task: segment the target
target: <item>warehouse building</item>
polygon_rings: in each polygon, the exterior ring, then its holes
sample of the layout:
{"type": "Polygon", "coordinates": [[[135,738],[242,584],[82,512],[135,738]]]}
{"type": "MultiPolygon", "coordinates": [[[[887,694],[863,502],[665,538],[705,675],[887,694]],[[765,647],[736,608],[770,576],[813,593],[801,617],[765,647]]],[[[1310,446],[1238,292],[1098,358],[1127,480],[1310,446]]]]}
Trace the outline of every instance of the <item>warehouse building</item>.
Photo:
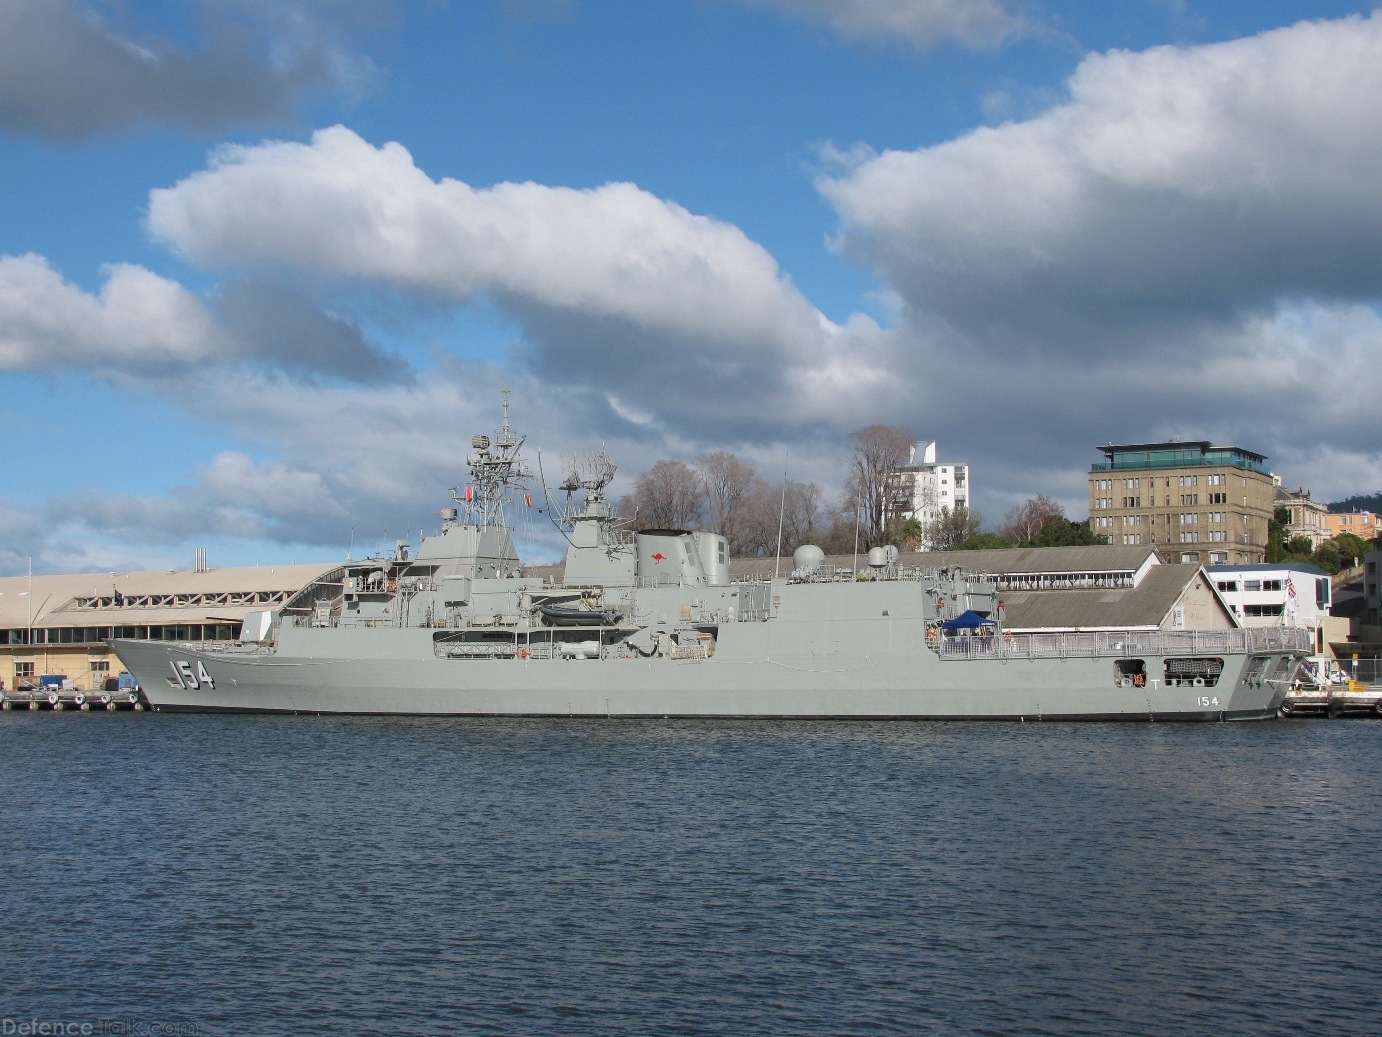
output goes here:
{"type": "Polygon", "coordinates": [[[247,612],[269,609],[308,614],[317,600],[338,597],[344,568],[339,563],[260,567],[15,577],[0,578],[0,679],[6,689],[36,685],[42,676],[63,676],[79,689],[95,691],[118,679],[121,665],[106,643],[114,637],[193,641],[235,641],[247,612]]]}

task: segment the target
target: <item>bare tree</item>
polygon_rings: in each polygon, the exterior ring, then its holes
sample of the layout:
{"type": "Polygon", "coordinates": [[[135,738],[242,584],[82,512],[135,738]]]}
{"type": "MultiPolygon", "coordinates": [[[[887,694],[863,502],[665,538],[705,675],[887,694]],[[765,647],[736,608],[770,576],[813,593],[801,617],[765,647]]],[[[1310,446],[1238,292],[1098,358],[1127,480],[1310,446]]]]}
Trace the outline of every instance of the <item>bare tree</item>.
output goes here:
{"type": "Polygon", "coordinates": [[[704,481],[696,470],[681,461],[662,460],[634,479],[633,493],[621,501],[621,510],[645,528],[691,528],[697,521],[705,505],[704,481]]]}
{"type": "Polygon", "coordinates": [[[782,552],[789,557],[799,546],[816,542],[819,537],[820,514],[823,491],[821,486],[814,482],[801,482],[786,480],[785,491],[779,490],[782,519],[782,552]]]}
{"type": "Polygon", "coordinates": [[[787,480],[785,485],[771,486],[757,480],[743,505],[738,537],[731,545],[737,554],[751,554],[762,557],[772,557],[780,548],[783,556],[788,556],[804,543],[816,543],[822,490],[817,483],[804,483],[787,480]]]}
{"type": "Polygon", "coordinates": [[[998,530],[999,534],[1012,543],[1019,544],[1035,540],[1049,523],[1055,520],[1065,518],[1063,508],[1052,499],[1044,495],[1029,499],[1007,512],[1003,523],[998,530]]]}
{"type": "Polygon", "coordinates": [[[887,540],[888,492],[893,474],[908,464],[915,444],[909,432],[898,426],[875,424],[855,431],[849,436],[852,450],[843,501],[851,511],[858,510],[861,535],[865,546],[875,546],[887,540]]]}
{"type": "Polygon", "coordinates": [[[961,543],[979,531],[982,524],[982,517],[977,513],[972,512],[963,504],[957,504],[954,509],[943,507],[937,517],[926,524],[925,539],[932,551],[949,551],[957,549],[961,543]]]}
{"type": "Polygon", "coordinates": [[[694,459],[694,467],[703,482],[706,502],[705,515],[710,531],[724,535],[733,542],[739,532],[737,525],[740,521],[742,507],[758,478],[754,467],[728,451],[717,451],[694,459]]]}
{"type": "Polygon", "coordinates": [[[737,556],[770,556],[775,548],[779,516],[780,497],[777,488],[771,488],[760,479],[755,479],[740,506],[734,529],[734,535],[730,540],[731,551],[737,556]]]}

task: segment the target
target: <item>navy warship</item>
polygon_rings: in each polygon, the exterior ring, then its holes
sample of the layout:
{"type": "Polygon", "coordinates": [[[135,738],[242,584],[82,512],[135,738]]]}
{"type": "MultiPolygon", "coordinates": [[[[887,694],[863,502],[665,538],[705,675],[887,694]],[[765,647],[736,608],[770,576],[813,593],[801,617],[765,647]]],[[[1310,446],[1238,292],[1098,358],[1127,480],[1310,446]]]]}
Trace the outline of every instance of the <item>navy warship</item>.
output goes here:
{"type": "Polygon", "coordinates": [[[1238,720],[1274,717],[1309,642],[1306,632],[1289,629],[1082,631],[1035,634],[1006,631],[995,582],[964,571],[900,566],[895,548],[874,548],[863,571],[826,566],[819,547],[798,548],[789,574],[734,582],[727,539],[715,533],[664,528],[637,529],[617,518],[606,494],[616,468],[603,452],[591,454],[564,473],[565,505],[553,508],[568,544],[562,579],[525,576],[506,515],[534,480],[520,453],[525,439],[511,432],[506,398],[499,430],[472,439],[469,486],[453,490],[438,532],[379,556],[344,564],[339,582],[299,607],[249,613],[236,643],[197,643],[114,639],[111,644],[155,710],[551,717],[728,717],[922,719],[1238,720]]]}

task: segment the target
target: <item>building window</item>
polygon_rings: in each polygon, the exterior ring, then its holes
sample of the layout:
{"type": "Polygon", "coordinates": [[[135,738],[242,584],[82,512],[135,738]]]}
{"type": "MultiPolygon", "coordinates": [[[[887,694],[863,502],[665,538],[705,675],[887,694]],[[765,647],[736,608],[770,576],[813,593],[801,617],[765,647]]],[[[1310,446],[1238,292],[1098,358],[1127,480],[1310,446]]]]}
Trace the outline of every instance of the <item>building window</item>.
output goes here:
{"type": "Polygon", "coordinates": [[[15,678],[32,678],[35,673],[35,663],[31,661],[27,662],[15,662],[15,678]]]}
{"type": "Polygon", "coordinates": [[[1260,591],[1262,588],[1260,580],[1249,580],[1244,582],[1244,591],[1260,591]]]}
{"type": "Polygon", "coordinates": [[[1262,580],[1262,591],[1282,591],[1282,580],[1262,580]]]}

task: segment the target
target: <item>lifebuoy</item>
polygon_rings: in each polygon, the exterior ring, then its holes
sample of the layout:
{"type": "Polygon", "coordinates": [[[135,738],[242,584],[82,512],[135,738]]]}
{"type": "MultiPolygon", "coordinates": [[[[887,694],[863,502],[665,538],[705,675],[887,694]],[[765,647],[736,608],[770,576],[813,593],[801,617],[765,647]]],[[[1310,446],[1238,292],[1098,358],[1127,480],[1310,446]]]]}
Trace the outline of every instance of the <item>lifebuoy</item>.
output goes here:
{"type": "Polygon", "coordinates": [[[1146,674],[1134,674],[1132,680],[1133,686],[1138,687],[1144,687],[1146,682],[1146,674]]]}
{"type": "Polygon", "coordinates": [[[83,705],[86,701],[86,697],[83,693],[79,692],[74,697],[74,702],[79,706],[83,705]]]}
{"type": "Polygon", "coordinates": [[[1193,681],[1193,686],[1197,687],[1201,687],[1205,686],[1205,682],[1204,678],[1200,677],[1196,677],[1193,681]]]}
{"type": "Polygon", "coordinates": [[[520,659],[526,659],[530,657],[530,653],[528,649],[521,648],[516,651],[516,657],[520,659]]]}

